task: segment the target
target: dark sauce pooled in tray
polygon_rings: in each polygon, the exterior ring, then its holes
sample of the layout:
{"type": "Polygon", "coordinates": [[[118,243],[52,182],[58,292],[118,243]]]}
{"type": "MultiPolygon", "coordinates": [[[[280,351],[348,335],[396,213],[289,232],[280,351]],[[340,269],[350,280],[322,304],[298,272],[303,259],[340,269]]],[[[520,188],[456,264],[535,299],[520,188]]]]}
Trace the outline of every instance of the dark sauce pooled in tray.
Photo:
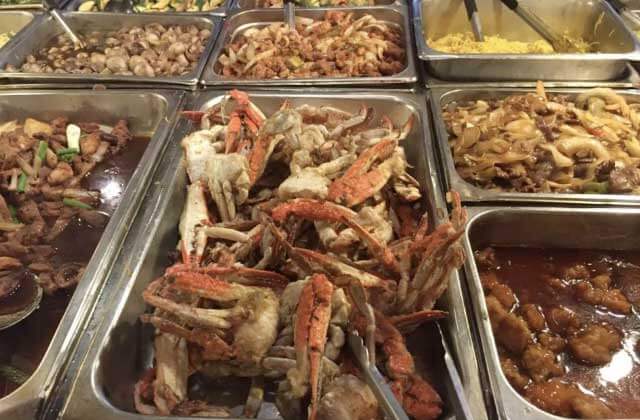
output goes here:
{"type": "MultiPolygon", "coordinates": [[[[490,283],[486,277],[495,274],[498,282],[509,287],[517,297],[517,303],[508,311],[526,320],[521,309],[524,304],[534,304],[540,309],[546,320],[544,332],[549,332],[550,309],[564,306],[575,314],[580,323],[577,331],[567,332],[562,336],[569,339],[592,325],[609,325],[621,335],[620,346],[611,350],[611,360],[603,363],[590,364],[578,359],[567,344],[563,350],[552,352],[563,369],[563,375],[554,374],[542,382],[558,381],[564,384],[573,384],[585,395],[596,398],[611,410],[607,418],[640,418],[640,317],[638,305],[640,301],[640,252],[594,251],[577,250],[494,247],[493,263],[487,263],[475,252],[486,296],[495,293],[486,286],[490,283]],[[629,313],[613,310],[606,305],[588,303],[578,297],[575,285],[582,281],[580,276],[567,276],[568,268],[584,265],[591,279],[598,275],[609,275],[611,280],[609,290],[618,289],[632,306],[629,313]],[[549,287],[552,278],[561,280],[567,287],[549,287]]],[[[567,409],[563,414],[557,411],[553,414],[575,417],[588,417],[588,411],[583,411],[568,399],[564,403],[560,402],[562,392],[545,392],[542,404],[532,396],[531,388],[535,382],[530,382],[524,387],[513,381],[509,374],[505,373],[517,390],[535,404],[548,411],[567,409]]],[[[524,357],[506,348],[499,336],[504,333],[504,324],[499,324],[498,331],[494,330],[502,362],[505,357],[515,361],[523,375],[532,377],[531,371],[523,363],[524,357]]],[[[498,315],[489,306],[489,312],[493,323],[498,315]]],[[[540,343],[539,336],[532,330],[533,343],[540,343]]],[[[604,352],[591,343],[591,348],[600,353],[604,352]]]]}
{"type": "MultiPolygon", "coordinates": [[[[44,295],[39,308],[27,318],[14,326],[0,332],[0,365],[11,366],[29,375],[35,371],[45,353],[75,289],[62,289],[51,295],[44,295]]],[[[101,200],[99,210],[111,216],[119,204],[126,186],[137,166],[149,142],[149,138],[135,136],[120,153],[97,165],[83,181],[82,188],[101,191],[101,200]]],[[[88,263],[99,241],[104,229],[91,226],[77,218],[55,240],[52,244],[56,250],[56,254],[53,258],[57,265],[68,262],[88,263]]],[[[0,375],[0,399],[14,391],[18,386],[0,375]]],[[[87,278],[82,281],[92,280],[87,278]]]]}

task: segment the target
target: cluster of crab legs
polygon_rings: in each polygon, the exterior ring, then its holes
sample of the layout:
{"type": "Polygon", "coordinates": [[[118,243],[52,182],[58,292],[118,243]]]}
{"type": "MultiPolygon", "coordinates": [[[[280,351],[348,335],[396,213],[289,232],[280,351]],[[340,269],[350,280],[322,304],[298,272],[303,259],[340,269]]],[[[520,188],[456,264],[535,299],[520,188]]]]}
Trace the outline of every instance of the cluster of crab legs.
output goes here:
{"type": "Polygon", "coordinates": [[[264,394],[262,386],[265,378],[278,381],[276,404],[283,418],[324,418],[367,419],[380,417],[377,401],[362,379],[348,352],[343,351],[346,332],[355,330],[363,337],[390,382],[393,391],[411,418],[432,420],[440,415],[442,402],[435,390],[417,372],[403,335],[421,323],[447,315],[433,308],[447,286],[450,273],[462,264],[464,256],[459,240],[467,219],[456,192],[448,195],[453,207],[450,220],[430,230],[428,214],[419,219],[421,194],[418,183],[410,175],[401,142],[412,132],[413,116],[397,129],[388,117],[381,117],[381,126],[370,128],[373,111],[364,106],[355,114],[331,107],[293,106],[287,102],[268,118],[243,92],[233,91],[218,105],[204,112],[190,112],[185,115],[201,127],[182,141],[189,182],[179,228],[181,259],[145,289],[143,299],[155,309],[141,318],[156,328],[155,364],[136,385],[134,394],[137,411],[148,414],[230,416],[228,409],[188,398],[188,378],[196,372],[215,378],[233,376],[253,378],[243,415],[254,418],[259,412],[264,394]]]}

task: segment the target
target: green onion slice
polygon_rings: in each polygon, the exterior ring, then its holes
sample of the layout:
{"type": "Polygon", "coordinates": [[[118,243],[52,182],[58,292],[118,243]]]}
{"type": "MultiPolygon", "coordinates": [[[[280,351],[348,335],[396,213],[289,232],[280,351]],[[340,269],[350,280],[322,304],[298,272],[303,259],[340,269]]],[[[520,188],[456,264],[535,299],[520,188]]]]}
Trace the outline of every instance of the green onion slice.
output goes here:
{"type": "Polygon", "coordinates": [[[70,207],[74,207],[84,209],[92,210],[93,208],[92,206],[81,201],[75,199],[69,198],[63,198],[63,204],[68,206],[70,207]]]}

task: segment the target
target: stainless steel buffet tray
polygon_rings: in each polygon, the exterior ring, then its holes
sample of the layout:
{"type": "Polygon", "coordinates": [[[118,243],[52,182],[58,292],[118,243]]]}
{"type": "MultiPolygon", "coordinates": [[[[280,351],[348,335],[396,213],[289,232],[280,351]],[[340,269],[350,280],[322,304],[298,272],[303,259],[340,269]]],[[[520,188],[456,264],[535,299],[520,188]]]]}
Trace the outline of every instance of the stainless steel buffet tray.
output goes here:
{"type": "MultiPolygon", "coordinates": [[[[418,55],[432,75],[440,79],[473,81],[478,80],[570,80],[574,81],[593,80],[611,80],[624,77],[626,68],[626,61],[639,58],[640,46],[637,40],[628,30],[621,19],[605,0],[520,0],[529,6],[554,28],[560,31],[567,30],[573,35],[579,35],[589,41],[596,42],[601,53],[576,54],[455,54],[432,50],[425,41],[429,38],[439,38],[450,33],[471,31],[462,2],[452,2],[444,0],[413,1],[413,17],[418,55]]],[[[529,41],[540,39],[536,33],[521,21],[519,17],[496,0],[478,0],[478,6],[485,34],[499,34],[509,39],[529,41]]]]}
{"type": "Polygon", "coordinates": [[[0,49],[8,48],[22,37],[31,29],[30,25],[34,20],[35,16],[34,13],[27,11],[4,11],[0,8],[0,33],[13,32],[14,34],[10,40],[4,45],[0,49]]]}
{"type": "MultiPolygon", "coordinates": [[[[0,71],[0,79],[7,80],[11,83],[81,83],[87,85],[98,83],[105,84],[109,83],[165,85],[196,87],[209,55],[213,48],[220,24],[220,17],[215,17],[149,14],[134,14],[65,12],[61,13],[70,27],[79,32],[116,30],[123,27],[153,23],[160,23],[166,25],[185,25],[194,24],[201,28],[207,28],[211,30],[212,34],[197,65],[190,73],[180,76],[165,76],[151,77],[86,74],[30,73],[0,71]]],[[[19,67],[25,60],[28,55],[47,45],[56,36],[63,32],[50,16],[45,16],[31,33],[0,53],[0,69],[4,69],[8,63],[19,67]]]]}
{"type": "MultiPolygon", "coordinates": [[[[42,1],[34,1],[29,3],[15,4],[4,4],[0,5],[0,11],[15,11],[24,10],[39,11],[44,10],[42,1]]],[[[56,1],[58,8],[62,8],[65,4],[67,0],[56,1]]]]}
{"type": "Polygon", "coordinates": [[[75,121],[100,121],[112,125],[119,119],[126,118],[133,135],[150,137],[150,141],[136,169],[122,194],[121,203],[113,214],[73,295],[50,343],[36,371],[20,388],[0,400],[0,418],[20,420],[34,418],[44,400],[49,397],[51,390],[68,360],[73,345],[82,333],[83,326],[124,239],[130,223],[140,204],[152,173],[158,163],[158,159],[167,144],[165,140],[175,116],[175,110],[185,94],[168,91],[148,92],[135,90],[98,92],[77,90],[73,91],[47,91],[32,90],[26,91],[0,92],[0,120],[23,119],[27,117],[42,119],[52,119],[59,116],[65,116],[75,121]]]}
{"type": "MultiPolygon", "coordinates": [[[[640,196],[636,195],[606,194],[549,193],[536,193],[504,192],[485,189],[473,185],[462,178],[457,172],[448,142],[449,136],[443,119],[442,108],[453,102],[463,102],[472,100],[500,98],[513,94],[528,92],[535,92],[535,88],[502,88],[498,87],[489,89],[479,87],[465,88],[448,87],[431,89],[431,100],[435,131],[443,168],[444,182],[445,187],[458,191],[461,195],[463,202],[472,203],[491,203],[519,202],[557,204],[561,203],[570,204],[583,204],[596,205],[600,204],[613,205],[640,205],[640,196]]],[[[585,90],[572,88],[548,88],[546,92],[566,94],[570,96],[574,96],[585,90]]],[[[620,94],[635,101],[640,101],[640,91],[630,89],[616,91],[620,94]]]]}
{"type": "Polygon", "coordinates": [[[258,80],[250,79],[224,77],[216,72],[216,66],[219,56],[224,52],[224,47],[240,33],[252,27],[261,27],[277,22],[282,22],[283,18],[282,9],[261,9],[242,11],[228,16],[225,21],[212,54],[202,76],[202,82],[207,87],[239,85],[254,88],[278,86],[360,85],[407,84],[417,81],[410,25],[406,7],[400,6],[376,6],[368,8],[326,8],[302,9],[296,10],[296,15],[316,19],[321,19],[327,11],[336,10],[346,12],[352,12],[356,18],[369,14],[380,20],[399,26],[403,30],[406,55],[406,66],[404,70],[397,74],[391,76],[377,77],[332,77],[310,78],[280,79],[262,79],[258,80]]]}
{"type": "MultiPolygon", "coordinates": [[[[224,0],[220,6],[207,11],[187,12],[178,12],[170,11],[172,12],[151,11],[137,12],[133,10],[126,11],[128,13],[140,13],[146,15],[154,15],[158,16],[167,15],[190,16],[207,16],[212,15],[221,16],[225,15],[233,0],[224,0]]],[[[74,11],[78,11],[79,6],[87,0],[70,0],[65,7],[65,10],[74,11]]],[[[94,12],[98,14],[103,12],[94,12]]]]}
{"type": "MultiPolygon", "coordinates": [[[[258,6],[259,0],[233,0],[230,8],[233,9],[249,10],[252,9],[271,9],[258,6]]],[[[374,6],[381,6],[396,5],[400,6],[404,4],[402,0],[374,0],[374,6]]],[[[372,6],[348,6],[354,8],[367,8],[372,6]]],[[[305,7],[296,5],[296,10],[305,9],[305,7]]],[[[315,9],[313,6],[308,9],[315,9]]]]}
{"type": "Polygon", "coordinates": [[[500,419],[539,420],[557,420],[564,419],[541,410],[524,399],[509,383],[502,371],[477,266],[473,257],[473,251],[489,246],[496,246],[612,250],[636,250],[640,248],[640,242],[637,235],[631,233],[640,231],[640,209],[618,209],[539,207],[534,208],[518,207],[506,208],[476,207],[469,208],[470,218],[464,239],[466,251],[468,256],[465,267],[467,282],[472,298],[475,318],[482,344],[493,399],[500,419]]]}
{"type": "MultiPolygon", "coordinates": [[[[192,129],[184,120],[174,132],[160,170],[126,241],[117,263],[91,321],[95,326],[94,339],[87,343],[86,353],[76,355],[79,370],[68,392],[60,394],[67,400],[62,404],[61,416],[66,419],[99,418],[103,420],[118,419],[159,419],[168,417],[146,416],[134,413],[132,387],[152,359],[152,329],[140,323],[139,316],[148,308],[142,298],[142,292],[148,283],[163,272],[167,265],[167,253],[175,248],[178,238],[177,228],[185,197],[186,177],[179,140],[192,129]]],[[[417,117],[412,133],[404,142],[410,162],[424,188],[429,211],[435,223],[440,223],[446,216],[447,210],[438,186],[427,124],[428,118],[424,98],[416,95],[381,92],[377,93],[301,93],[255,92],[250,93],[252,100],[268,114],[278,109],[285,98],[294,106],[304,103],[315,105],[331,104],[355,112],[363,102],[374,109],[377,116],[387,115],[397,124],[403,122],[412,114],[417,117]]],[[[462,378],[465,396],[470,402],[475,419],[483,420],[488,418],[482,395],[477,361],[459,277],[456,273],[451,276],[450,286],[441,303],[451,313],[446,323],[450,344],[462,378]]],[[[222,100],[223,91],[196,93],[188,109],[206,109],[222,100]]],[[[261,413],[260,419],[277,417],[274,406],[261,413]]],[[[447,404],[447,418],[453,418],[450,398],[443,396],[447,404]]],[[[447,379],[445,373],[435,378],[436,385],[446,383],[447,379]]]]}

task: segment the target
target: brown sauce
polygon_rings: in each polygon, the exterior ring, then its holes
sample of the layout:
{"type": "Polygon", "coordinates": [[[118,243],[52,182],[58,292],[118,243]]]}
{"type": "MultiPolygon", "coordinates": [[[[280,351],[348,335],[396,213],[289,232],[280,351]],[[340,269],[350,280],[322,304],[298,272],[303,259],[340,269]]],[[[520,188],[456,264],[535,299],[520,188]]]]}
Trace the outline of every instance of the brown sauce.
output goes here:
{"type": "MultiPolygon", "coordinates": [[[[549,309],[561,305],[568,308],[576,313],[581,322],[588,324],[606,323],[615,327],[622,335],[622,347],[614,353],[610,362],[599,366],[589,366],[575,360],[567,349],[557,355],[564,368],[564,374],[558,378],[563,382],[577,385],[583,393],[595,396],[609,406],[617,418],[640,418],[640,316],[637,305],[638,289],[639,285],[623,281],[618,272],[633,265],[640,266],[640,252],[623,252],[495,247],[495,267],[488,269],[480,267],[481,274],[493,271],[501,283],[510,287],[515,294],[520,306],[529,303],[538,305],[545,315],[549,309]],[[544,276],[555,276],[559,273],[578,264],[584,265],[592,275],[606,273],[611,273],[612,287],[620,289],[630,302],[634,305],[630,314],[618,313],[601,306],[595,306],[578,300],[570,288],[562,292],[545,287],[544,276]]],[[[517,358],[499,344],[501,353],[517,358]]]]}
{"type": "MultiPolygon", "coordinates": [[[[44,295],[39,308],[27,318],[13,327],[0,331],[0,365],[9,365],[29,375],[35,371],[46,351],[73,293],[72,290],[61,290],[50,296],[44,295]]],[[[119,204],[126,185],[134,172],[149,142],[148,138],[134,137],[119,154],[96,166],[83,182],[83,188],[101,191],[101,199],[100,210],[111,216],[119,204]]],[[[56,264],[72,262],[88,263],[105,228],[95,228],[77,219],[72,222],[52,244],[56,250],[54,260],[56,264]]],[[[18,386],[0,375],[0,399],[14,391],[18,386]]]]}

